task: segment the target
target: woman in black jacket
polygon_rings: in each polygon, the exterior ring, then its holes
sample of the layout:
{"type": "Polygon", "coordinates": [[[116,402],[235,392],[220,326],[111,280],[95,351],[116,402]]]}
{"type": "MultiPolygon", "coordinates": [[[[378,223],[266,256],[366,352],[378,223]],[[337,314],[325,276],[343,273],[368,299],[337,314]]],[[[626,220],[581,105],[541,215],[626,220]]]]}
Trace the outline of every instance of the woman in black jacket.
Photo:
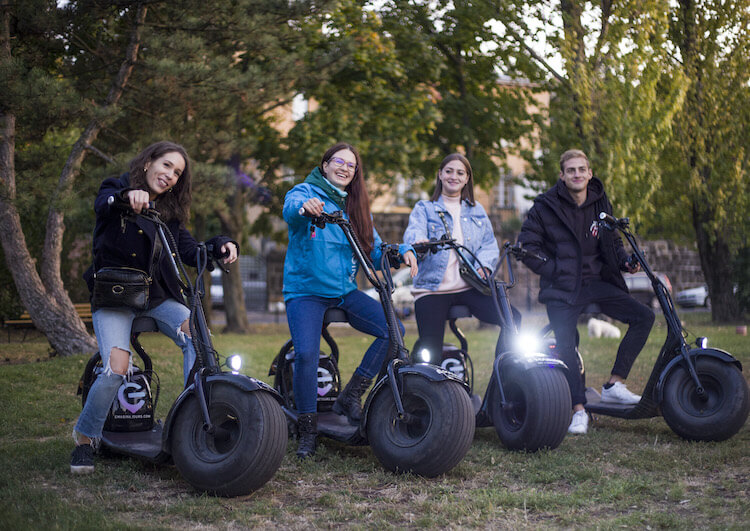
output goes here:
{"type": "MultiPolygon", "coordinates": [[[[190,162],[184,147],[163,140],[147,147],[131,161],[129,172],[119,177],[106,179],[102,184],[95,201],[96,222],[93,240],[94,263],[84,275],[90,291],[93,292],[94,272],[103,267],[127,267],[149,272],[155,259],[147,309],[139,311],[126,306],[99,308],[92,302],[93,326],[105,370],[95,379],[73,433],[76,446],[72,454],[71,473],[88,473],[94,470],[92,442],[99,438],[110,407],[132,364],[130,348],[130,328],[136,316],[150,316],[156,321],[161,332],[173,339],[183,352],[184,361],[183,368],[185,383],[196,358],[188,323],[189,313],[176,275],[164,250],[153,250],[158,237],[153,224],[141,218],[128,216],[131,210],[139,214],[152,200],[174,236],[178,254],[184,263],[195,266],[198,243],[185,228],[188,219],[191,200],[191,181],[190,162]]],[[[235,262],[239,251],[237,243],[222,235],[209,240],[218,255],[225,255],[224,263],[235,262]]]]}

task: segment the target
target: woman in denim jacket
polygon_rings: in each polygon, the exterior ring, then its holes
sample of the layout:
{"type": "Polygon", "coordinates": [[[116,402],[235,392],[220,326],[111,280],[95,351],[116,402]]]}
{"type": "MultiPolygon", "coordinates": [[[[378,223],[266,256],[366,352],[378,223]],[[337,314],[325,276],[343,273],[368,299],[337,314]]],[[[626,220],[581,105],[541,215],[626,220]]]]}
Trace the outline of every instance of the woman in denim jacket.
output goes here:
{"type": "MultiPolygon", "coordinates": [[[[499,257],[499,250],[490,221],[483,207],[474,201],[472,169],[469,162],[462,154],[454,153],[443,159],[438,171],[435,190],[430,201],[421,201],[416,204],[409,218],[409,223],[404,235],[404,242],[412,244],[440,238],[447,234],[475,254],[477,261],[469,257],[479,274],[484,277],[493,271],[499,257]]],[[[419,349],[425,348],[432,353],[442,352],[445,325],[450,307],[456,305],[466,305],[475,317],[485,322],[502,325],[501,319],[490,297],[481,293],[467,284],[459,275],[459,260],[454,249],[445,249],[434,253],[427,253],[419,263],[419,272],[414,280],[412,292],[415,297],[415,311],[419,334],[419,349]]]]}
{"type": "MultiPolygon", "coordinates": [[[[361,421],[361,397],[379,371],[388,350],[389,339],[387,323],[381,305],[358,289],[356,279],[358,264],[341,227],[329,224],[323,229],[316,229],[308,217],[341,210],[346,218],[350,220],[357,238],[374,264],[380,264],[380,238],[373,226],[360,156],[353,146],[340,142],[327,150],[319,166],[313,169],[304,182],[293,187],[284,198],[283,216],[288,225],[289,243],[285,259],[283,291],[289,328],[295,350],[293,385],[299,416],[299,435],[298,458],[304,459],[315,454],[317,433],[317,407],[316,378],[320,348],[320,339],[324,315],[328,308],[339,307],[346,311],[351,327],[376,337],[351,379],[334,404],[333,411],[348,418],[355,426],[361,421]]],[[[405,263],[410,266],[412,277],[417,274],[417,261],[411,246],[401,245],[399,250],[405,263]]]]}

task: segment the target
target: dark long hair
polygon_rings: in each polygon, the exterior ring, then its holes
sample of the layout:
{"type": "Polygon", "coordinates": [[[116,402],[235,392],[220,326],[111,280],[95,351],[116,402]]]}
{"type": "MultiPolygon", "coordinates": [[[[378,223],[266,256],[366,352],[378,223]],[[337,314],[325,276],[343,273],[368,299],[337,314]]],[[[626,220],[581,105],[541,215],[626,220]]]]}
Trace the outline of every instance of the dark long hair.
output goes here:
{"type": "Polygon", "coordinates": [[[442,195],[442,183],[439,177],[440,171],[449,163],[454,160],[460,161],[464,166],[468,175],[468,179],[461,192],[461,199],[466,201],[473,207],[475,204],[473,189],[474,184],[473,179],[473,172],[468,159],[459,153],[454,153],[445,157],[441,163],[436,178],[436,186],[431,198],[432,201],[436,201],[442,195]]]}
{"type": "Polygon", "coordinates": [[[344,190],[347,192],[346,209],[356,235],[366,254],[370,254],[374,247],[373,228],[369,198],[366,187],[363,166],[359,152],[351,144],[339,142],[327,150],[323,156],[320,165],[321,172],[323,172],[323,164],[329,162],[335,153],[344,149],[349,150],[355,155],[356,165],[354,177],[344,190]]]}
{"type": "Polygon", "coordinates": [[[129,168],[130,184],[132,188],[150,191],[146,179],[146,164],[156,160],[168,153],[176,152],[182,156],[185,162],[185,167],[176,184],[167,192],[160,194],[156,199],[156,209],[161,213],[162,219],[168,221],[176,218],[184,226],[188,222],[192,197],[191,168],[190,160],[184,147],[178,144],[168,141],[161,141],[150,145],[138,154],[130,163],[129,168]]]}

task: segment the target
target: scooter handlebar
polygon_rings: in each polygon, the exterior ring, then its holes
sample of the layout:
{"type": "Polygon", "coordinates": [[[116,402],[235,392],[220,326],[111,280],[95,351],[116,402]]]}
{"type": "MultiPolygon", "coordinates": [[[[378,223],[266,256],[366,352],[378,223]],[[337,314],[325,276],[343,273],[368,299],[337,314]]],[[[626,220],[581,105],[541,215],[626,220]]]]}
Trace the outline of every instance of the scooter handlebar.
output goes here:
{"type": "Polygon", "coordinates": [[[600,212],[599,216],[600,224],[605,225],[603,226],[609,230],[613,230],[616,228],[622,230],[629,226],[629,217],[617,218],[605,212],[600,212]]]}

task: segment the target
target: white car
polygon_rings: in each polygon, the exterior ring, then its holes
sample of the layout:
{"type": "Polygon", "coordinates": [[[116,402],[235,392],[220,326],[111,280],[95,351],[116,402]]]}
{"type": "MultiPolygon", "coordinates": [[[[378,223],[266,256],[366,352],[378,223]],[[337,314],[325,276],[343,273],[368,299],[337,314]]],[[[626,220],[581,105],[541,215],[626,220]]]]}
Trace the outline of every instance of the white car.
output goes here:
{"type": "Polygon", "coordinates": [[[678,292],[675,297],[675,303],[682,307],[707,307],[710,305],[707,287],[704,285],[701,286],[683,290],[678,292]]]}
{"type": "MultiPolygon", "coordinates": [[[[392,274],[394,289],[392,297],[395,311],[401,319],[413,314],[414,310],[414,298],[411,293],[412,283],[412,279],[410,275],[410,267],[403,267],[392,274]]],[[[379,297],[375,288],[369,288],[363,292],[375,300],[379,301],[379,297]]]]}

